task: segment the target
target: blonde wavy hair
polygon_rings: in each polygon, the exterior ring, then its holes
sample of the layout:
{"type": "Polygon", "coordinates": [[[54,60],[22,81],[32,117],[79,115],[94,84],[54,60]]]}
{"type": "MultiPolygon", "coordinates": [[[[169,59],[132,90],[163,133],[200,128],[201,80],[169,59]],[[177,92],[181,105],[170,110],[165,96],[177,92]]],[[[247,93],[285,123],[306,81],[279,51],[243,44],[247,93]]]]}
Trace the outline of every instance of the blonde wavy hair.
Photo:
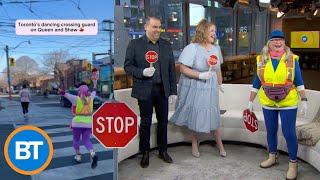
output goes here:
{"type": "MultiPolygon", "coordinates": [[[[269,50],[269,45],[271,41],[269,40],[265,46],[263,48],[260,54],[261,55],[263,64],[266,64],[268,60],[269,54],[270,48],[269,50]]],[[[284,48],[286,55],[284,59],[286,62],[289,58],[291,54],[292,55],[293,54],[288,46],[285,45],[284,48]]]]}
{"type": "MultiPolygon", "coordinates": [[[[205,43],[208,35],[207,33],[208,29],[212,26],[217,27],[211,22],[210,22],[206,19],[201,19],[203,20],[199,21],[198,25],[197,25],[195,34],[191,41],[193,43],[205,43]]],[[[217,39],[216,40],[216,36],[214,39],[214,43],[215,43],[217,39]]]]}

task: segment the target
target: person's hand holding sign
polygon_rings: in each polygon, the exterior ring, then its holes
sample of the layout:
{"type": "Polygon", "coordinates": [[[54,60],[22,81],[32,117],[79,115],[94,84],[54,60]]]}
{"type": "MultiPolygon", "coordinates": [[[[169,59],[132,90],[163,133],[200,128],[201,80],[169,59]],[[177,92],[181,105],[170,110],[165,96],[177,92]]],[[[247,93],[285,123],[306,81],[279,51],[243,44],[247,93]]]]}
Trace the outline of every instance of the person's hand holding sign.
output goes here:
{"type": "Polygon", "coordinates": [[[151,68],[145,68],[143,71],[143,75],[146,77],[152,77],[155,71],[155,68],[153,67],[149,67],[151,68]]]}
{"type": "Polygon", "coordinates": [[[96,84],[97,84],[97,80],[99,79],[99,70],[97,68],[93,68],[91,72],[92,72],[91,76],[91,80],[96,84]]]}
{"type": "Polygon", "coordinates": [[[258,121],[254,113],[248,109],[247,109],[243,111],[243,120],[244,124],[248,131],[252,132],[252,133],[258,130],[258,121]]]}

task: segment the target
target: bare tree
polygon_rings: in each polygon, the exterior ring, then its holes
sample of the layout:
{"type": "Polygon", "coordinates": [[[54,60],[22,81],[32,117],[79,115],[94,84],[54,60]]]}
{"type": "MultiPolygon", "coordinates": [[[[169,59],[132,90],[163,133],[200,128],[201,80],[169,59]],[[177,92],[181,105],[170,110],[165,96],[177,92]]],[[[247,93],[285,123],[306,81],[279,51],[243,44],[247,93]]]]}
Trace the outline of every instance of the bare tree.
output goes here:
{"type": "Polygon", "coordinates": [[[68,51],[64,50],[59,50],[61,51],[54,51],[50,52],[47,54],[43,56],[42,61],[43,67],[41,70],[42,73],[50,75],[49,74],[53,75],[52,74],[56,71],[57,65],[57,64],[64,63],[68,60],[66,59],[70,59],[70,55],[68,51]]]}
{"type": "Polygon", "coordinates": [[[39,66],[37,62],[33,59],[28,56],[22,56],[16,60],[15,65],[15,66],[10,69],[12,69],[11,73],[12,83],[13,85],[17,85],[19,84],[28,82],[29,83],[36,80],[39,75],[39,66]]]}
{"type": "Polygon", "coordinates": [[[65,72],[68,68],[65,63],[67,60],[71,58],[69,52],[66,50],[61,50],[59,51],[54,51],[47,53],[49,54],[44,55],[42,60],[43,68],[41,69],[41,73],[43,74],[50,75],[54,75],[54,77],[55,81],[59,84],[60,83],[64,88],[64,82],[65,72]]]}

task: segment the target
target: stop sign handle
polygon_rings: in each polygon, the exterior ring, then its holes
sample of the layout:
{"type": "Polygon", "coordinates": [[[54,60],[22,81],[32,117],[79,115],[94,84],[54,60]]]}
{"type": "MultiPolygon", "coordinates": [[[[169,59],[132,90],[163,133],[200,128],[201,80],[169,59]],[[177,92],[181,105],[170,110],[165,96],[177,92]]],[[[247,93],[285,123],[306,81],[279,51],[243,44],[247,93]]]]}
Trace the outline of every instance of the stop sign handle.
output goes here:
{"type": "Polygon", "coordinates": [[[150,63],[150,68],[152,68],[154,63],[150,63]]]}

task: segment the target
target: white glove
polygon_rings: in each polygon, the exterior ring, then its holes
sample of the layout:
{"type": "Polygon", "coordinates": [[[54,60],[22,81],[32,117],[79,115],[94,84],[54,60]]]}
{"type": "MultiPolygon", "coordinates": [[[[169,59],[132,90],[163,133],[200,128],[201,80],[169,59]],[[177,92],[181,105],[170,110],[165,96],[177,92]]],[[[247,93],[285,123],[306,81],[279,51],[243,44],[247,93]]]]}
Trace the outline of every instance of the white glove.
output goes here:
{"type": "Polygon", "coordinates": [[[155,71],[155,68],[153,67],[149,68],[145,68],[143,71],[143,75],[147,77],[152,77],[155,71]]]}
{"type": "Polygon", "coordinates": [[[248,108],[251,113],[253,110],[253,103],[254,102],[250,101],[248,103],[247,110],[248,108]]]}
{"type": "Polygon", "coordinates": [[[210,79],[213,75],[213,73],[211,72],[203,72],[199,74],[199,79],[206,80],[210,79]]]}
{"type": "Polygon", "coordinates": [[[55,83],[49,82],[53,89],[58,89],[58,85],[55,83]]]}
{"type": "Polygon", "coordinates": [[[307,101],[301,101],[301,110],[300,110],[302,115],[306,115],[307,113],[307,109],[308,109],[307,105],[307,101]]]}
{"type": "Polygon", "coordinates": [[[219,84],[219,90],[223,93],[224,93],[224,89],[221,84],[220,86],[219,84]]]}
{"type": "Polygon", "coordinates": [[[169,99],[170,104],[171,104],[175,103],[177,99],[177,95],[171,95],[170,94],[169,99]]]}

